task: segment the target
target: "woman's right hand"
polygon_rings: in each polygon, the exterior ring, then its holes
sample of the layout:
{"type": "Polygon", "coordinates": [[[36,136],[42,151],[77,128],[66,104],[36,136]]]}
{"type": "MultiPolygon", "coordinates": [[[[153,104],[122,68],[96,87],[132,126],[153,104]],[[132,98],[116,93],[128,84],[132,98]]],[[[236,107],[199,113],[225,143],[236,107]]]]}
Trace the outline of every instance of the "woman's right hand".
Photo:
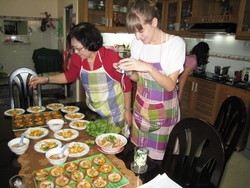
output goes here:
{"type": "Polygon", "coordinates": [[[127,71],[131,71],[146,72],[150,72],[152,70],[152,66],[149,64],[143,62],[139,60],[132,58],[125,58],[127,59],[123,59],[118,62],[120,63],[117,63],[117,67],[121,69],[122,70],[127,71]]]}
{"type": "Polygon", "coordinates": [[[43,84],[48,83],[48,77],[44,77],[36,76],[32,78],[31,78],[29,82],[29,84],[32,88],[36,88],[37,84],[43,84]]]}

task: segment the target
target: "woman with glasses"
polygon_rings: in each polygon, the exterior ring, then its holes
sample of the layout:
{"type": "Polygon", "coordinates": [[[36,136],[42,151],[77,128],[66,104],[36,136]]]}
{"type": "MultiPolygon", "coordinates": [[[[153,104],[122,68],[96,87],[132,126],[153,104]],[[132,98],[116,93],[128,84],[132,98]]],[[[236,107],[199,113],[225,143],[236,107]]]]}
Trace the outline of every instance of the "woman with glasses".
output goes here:
{"type": "Polygon", "coordinates": [[[204,66],[208,63],[209,51],[209,45],[205,42],[200,42],[195,46],[194,46],[192,50],[186,56],[186,57],[184,65],[184,70],[180,76],[179,78],[178,91],[178,98],[180,102],[182,99],[182,95],[183,91],[186,81],[187,77],[194,71],[194,73],[200,74],[202,70],[198,70],[197,67],[204,66]]]}
{"type": "Polygon", "coordinates": [[[110,49],[105,48],[103,45],[103,39],[99,30],[91,23],[80,23],[73,27],[67,37],[68,42],[74,50],[74,52],[71,57],[71,63],[68,71],[54,76],[44,77],[35,77],[31,79],[30,84],[33,88],[38,84],[53,83],[60,84],[69,83],[74,81],[80,77],[86,94],[86,103],[89,108],[97,113],[101,116],[108,119],[110,123],[114,123],[118,126],[123,127],[125,123],[129,125],[132,123],[131,104],[131,96],[132,84],[129,78],[123,74],[117,72],[113,66],[113,64],[121,60],[118,53],[110,49]]]}
{"type": "Polygon", "coordinates": [[[131,4],[128,10],[126,18],[126,26],[129,33],[134,33],[135,37],[131,44],[131,58],[122,59],[119,63],[114,64],[118,71],[125,70],[130,79],[137,83],[137,87],[134,105],[133,106],[133,125],[131,129],[131,140],[134,144],[146,147],[149,151],[149,157],[156,160],[162,160],[171,130],[179,120],[179,104],[177,94],[176,83],[179,75],[183,69],[183,65],[185,58],[185,43],[180,37],[165,33],[158,27],[158,24],[160,17],[159,11],[154,0],[137,0],[131,4]]]}

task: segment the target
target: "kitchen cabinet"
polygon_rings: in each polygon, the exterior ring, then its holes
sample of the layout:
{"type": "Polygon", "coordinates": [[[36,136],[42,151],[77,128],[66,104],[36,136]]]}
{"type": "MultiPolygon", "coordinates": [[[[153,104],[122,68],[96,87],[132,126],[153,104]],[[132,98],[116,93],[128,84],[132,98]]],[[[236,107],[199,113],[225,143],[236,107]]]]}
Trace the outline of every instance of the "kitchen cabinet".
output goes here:
{"type": "Polygon", "coordinates": [[[220,84],[220,88],[218,100],[218,105],[221,106],[221,105],[226,98],[230,96],[236,96],[242,99],[246,107],[247,110],[249,108],[248,104],[249,106],[250,98],[250,91],[248,90],[243,89],[230,86],[226,85],[220,84]]]}
{"type": "Polygon", "coordinates": [[[217,105],[216,100],[218,96],[218,88],[219,88],[218,84],[213,82],[193,77],[189,76],[186,82],[183,92],[182,100],[180,105],[181,109],[181,118],[185,118],[190,117],[200,118],[212,124],[213,124],[217,114],[217,105]]]}
{"type": "Polygon", "coordinates": [[[125,21],[127,9],[128,2],[132,2],[132,0],[102,0],[104,1],[98,0],[79,0],[78,2],[79,4],[78,8],[79,7],[78,11],[79,15],[79,22],[89,22],[95,24],[100,31],[103,32],[115,32],[113,33],[122,32],[127,32],[125,26],[125,21]]]}
{"type": "Polygon", "coordinates": [[[192,33],[188,31],[189,27],[189,25],[187,22],[188,17],[192,16],[193,11],[195,11],[193,5],[194,0],[165,0],[163,6],[163,11],[162,26],[162,30],[166,31],[168,33],[176,35],[183,37],[195,37],[197,38],[204,37],[204,34],[192,33]]]}
{"type": "Polygon", "coordinates": [[[248,113],[247,121],[244,127],[236,149],[239,151],[244,149],[246,145],[250,127],[249,120],[250,122],[250,116],[249,112],[250,108],[250,91],[246,89],[243,89],[211,81],[206,80],[206,79],[189,76],[187,79],[183,92],[182,100],[180,104],[181,114],[181,118],[193,117],[202,119],[212,124],[213,125],[214,123],[220,108],[225,99],[230,96],[237,96],[243,100],[246,107],[248,113]]]}
{"type": "Polygon", "coordinates": [[[243,10],[239,12],[239,18],[237,28],[236,39],[246,40],[250,40],[250,1],[248,0],[241,0],[240,6],[240,10],[243,10]]]}
{"type": "MultiPolygon", "coordinates": [[[[238,27],[242,27],[238,25],[242,18],[244,13],[241,11],[246,9],[244,7],[244,1],[246,0],[230,0],[229,5],[229,6],[222,5],[218,2],[215,0],[193,0],[193,6],[195,11],[193,11],[192,16],[187,18],[187,23],[191,25],[191,26],[195,24],[206,24],[210,26],[213,24],[217,24],[217,26],[222,24],[226,25],[227,24],[232,24],[236,25],[237,23],[238,27]]],[[[237,30],[236,33],[237,35],[237,30]]]]}
{"type": "MultiPolygon", "coordinates": [[[[227,97],[232,96],[236,96],[242,99],[245,105],[247,112],[250,110],[250,91],[225,85],[221,84],[219,84],[220,90],[219,88],[218,102],[218,106],[220,107],[223,102],[227,97]]],[[[248,134],[249,134],[250,126],[249,122],[250,114],[248,112],[248,117],[246,123],[244,127],[240,138],[236,149],[239,150],[241,150],[245,148],[247,142],[248,134]]],[[[218,107],[217,110],[217,114],[219,110],[220,109],[218,107]]]]}

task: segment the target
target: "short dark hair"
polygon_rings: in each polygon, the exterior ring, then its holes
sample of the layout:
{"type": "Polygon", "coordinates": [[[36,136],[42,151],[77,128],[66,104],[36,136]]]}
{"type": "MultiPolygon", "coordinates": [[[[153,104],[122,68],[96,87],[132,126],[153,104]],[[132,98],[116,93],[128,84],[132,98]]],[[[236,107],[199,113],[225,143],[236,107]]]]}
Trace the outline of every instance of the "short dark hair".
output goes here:
{"type": "Polygon", "coordinates": [[[92,24],[88,22],[83,22],[76,25],[71,29],[69,34],[67,36],[67,40],[70,45],[71,43],[71,39],[74,38],[80,42],[83,46],[85,48],[90,51],[98,51],[103,45],[103,38],[99,30],[92,24]]]}

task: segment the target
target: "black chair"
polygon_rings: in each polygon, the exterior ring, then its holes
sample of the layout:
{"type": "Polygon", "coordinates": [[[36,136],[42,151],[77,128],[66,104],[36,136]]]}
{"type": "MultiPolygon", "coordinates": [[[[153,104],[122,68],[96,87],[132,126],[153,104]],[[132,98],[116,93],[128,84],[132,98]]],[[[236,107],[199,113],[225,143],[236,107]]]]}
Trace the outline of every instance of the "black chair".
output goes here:
{"type": "Polygon", "coordinates": [[[40,106],[42,105],[41,92],[41,85],[37,85],[36,93],[35,91],[34,93],[34,89],[28,85],[29,81],[32,77],[37,76],[37,73],[32,70],[28,68],[20,68],[12,72],[9,78],[10,99],[10,107],[13,108],[17,108],[17,107],[21,108],[26,109],[30,106],[32,106],[36,105],[40,106]],[[18,91],[18,100],[14,99],[16,98],[14,92],[15,87],[18,91]]]}
{"type": "Polygon", "coordinates": [[[202,120],[194,118],[188,118],[182,120],[176,124],[171,133],[164,157],[161,165],[168,175],[179,183],[183,186],[192,188],[199,187],[218,187],[225,167],[225,152],[224,143],[221,138],[218,132],[208,123],[202,120]]]}
{"type": "Polygon", "coordinates": [[[244,127],[246,120],[246,108],[242,99],[236,96],[230,96],[222,103],[214,124],[215,129],[217,129],[221,135],[221,136],[225,143],[226,151],[226,162],[228,161],[236,147],[244,127]]]}

